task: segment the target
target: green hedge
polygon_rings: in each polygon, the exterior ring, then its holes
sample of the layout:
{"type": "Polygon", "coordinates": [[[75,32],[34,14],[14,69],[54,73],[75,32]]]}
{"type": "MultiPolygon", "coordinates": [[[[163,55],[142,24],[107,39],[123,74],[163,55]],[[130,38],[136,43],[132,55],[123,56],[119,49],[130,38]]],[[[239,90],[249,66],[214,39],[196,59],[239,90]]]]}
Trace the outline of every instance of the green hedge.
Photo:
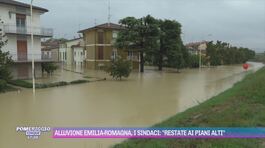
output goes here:
{"type": "Polygon", "coordinates": [[[26,82],[28,81],[20,80],[11,80],[9,81],[8,82],[8,83],[13,85],[22,87],[27,88],[32,88],[32,83],[26,82]]]}
{"type": "Polygon", "coordinates": [[[87,80],[76,80],[69,83],[72,84],[77,84],[90,82],[87,80]]]}

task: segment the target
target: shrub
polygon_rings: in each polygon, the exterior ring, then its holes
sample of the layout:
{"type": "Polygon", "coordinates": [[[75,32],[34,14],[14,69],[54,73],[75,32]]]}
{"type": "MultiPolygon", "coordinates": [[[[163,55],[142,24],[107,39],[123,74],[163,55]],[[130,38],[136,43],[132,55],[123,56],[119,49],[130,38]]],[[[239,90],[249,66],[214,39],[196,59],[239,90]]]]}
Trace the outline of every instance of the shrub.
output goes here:
{"type": "Polygon", "coordinates": [[[48,73],[49,74],[51,74],[59,67],[53,63],[43,63],[41,64],[42,70],[43,73],[44,71],[48,73]]]}
{"type": "Polygon", "coordinates": [[[4,91],[5,90],[7,86],[7,82],[4,80],[0,79],[0,92],[4,91]]]}
{"type": "Polygon", "coordinates": [[[123,76],[124,77],[128,78],[130,74],[132,70],[131,67],[131,63],[130,61],[124,60],[120,58],[117,59],[112,61],[110,66],[108,68],[107,66],[106,72],[110,74],[110,77],[111,75],[114,79],[118,79],[121,80],[123,76]]]}

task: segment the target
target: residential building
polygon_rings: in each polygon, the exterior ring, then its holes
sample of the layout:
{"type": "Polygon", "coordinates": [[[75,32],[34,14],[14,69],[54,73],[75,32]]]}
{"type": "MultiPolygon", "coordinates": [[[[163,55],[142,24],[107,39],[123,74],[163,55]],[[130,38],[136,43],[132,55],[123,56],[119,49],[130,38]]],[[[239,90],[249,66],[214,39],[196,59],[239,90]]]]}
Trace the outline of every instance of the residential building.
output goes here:
{"type": "Polygon", "coordinates": [[[188,49],[191,54],[199,55],[200,53],[201,52],[203,56],[206,56],[206,52],[207,46],[208,41],[203,41],[199,42],[195,42],[189,43],[185,45],[188,49]]]}
{"type": "Polygon", "coordinates": [[[59,61],[68,66],[82,65],[83,67],[86,54],[84,50],[83,43],[83,38],[77,38],[75,39],[69,40],[65,42],[60,44],[59,51],[59,61]]]}
{"type": "Polygon", "coordinates": [[[47,58],[51,59],[55,62],[59,62],[59,45],[64,43],[65,41],[66,40],[54,39],[51,39],[41,42],[41,46],[42,54],[43,58],[47,58]]]}
{"type": "Polygon", "coordinates": [[[32,25],[31,20],[30,5],[23,3],[11,0],[0,0],[0,18],[4,23],[0,26],[7,37],[8,41],[7,45],[4,46],[2,50],[11,54],[12,58],[16,64],[12,71],[13,76],[17,78],[27,78],[31,77],[31,65],[32,58],[34,58],[36,67],[36,76],[40,69],[40,63],[45,62],[52,62],[52,58],[45,58],[41,50],[41,39],[44,38],[53,36],[53,30],[49,28],[45,28],[41,27],[40,16],[49,11],[44,8],[33,6],[32,25]],[[34,36],[34,44],[33,48],[31,48],[31,32],[34,36]]]}
{"type": "Polygon", "coordinates": [[[114,46],[118,33],[121,29],[123,29],[120,25],[112,23],[107,23],[99,25],[86,29],[82,30],[78,32],[83,34],[85,50],[86,50],[86,57],[85,64],[88,69],[101,69],[106,66],[110,64],[111,60],[116,58],[119,56],[123,58],[123,59],[127,59],[131,61],[133,66],[133,69],[139,69],[139,53],[129,49],[123,50],[115,48],[114,46]]]}

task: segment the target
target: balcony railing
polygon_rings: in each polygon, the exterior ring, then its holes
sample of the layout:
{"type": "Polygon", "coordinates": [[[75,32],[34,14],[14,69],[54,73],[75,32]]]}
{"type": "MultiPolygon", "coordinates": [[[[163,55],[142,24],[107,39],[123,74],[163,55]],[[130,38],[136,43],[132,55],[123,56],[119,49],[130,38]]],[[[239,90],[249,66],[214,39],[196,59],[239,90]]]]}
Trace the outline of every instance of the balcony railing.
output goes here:
{"type": "Polygon", "coordinates": [[[57,62],[58,60],[58,54],[53,52],[43,52],[40,54],[33,54],[27,53],[29,54],[24,53],[16,54],[11,54],[12,58],[13,61],[16,62],[31,62],[33,57],[34,59],[34,61],[37,62],[57,62]]]}
{"type": "Polygon", "coordinates": [[[33,35],[47,37],[52,37],[53,35],[53,29],[49,28],[35,27],[28,27],[30,26],[22,27],[18,27],[15,25],[4,25],[3,29],[5,33],[20,34],[26,35],[30,35],[32,31],[33,33],[33,35]]]}

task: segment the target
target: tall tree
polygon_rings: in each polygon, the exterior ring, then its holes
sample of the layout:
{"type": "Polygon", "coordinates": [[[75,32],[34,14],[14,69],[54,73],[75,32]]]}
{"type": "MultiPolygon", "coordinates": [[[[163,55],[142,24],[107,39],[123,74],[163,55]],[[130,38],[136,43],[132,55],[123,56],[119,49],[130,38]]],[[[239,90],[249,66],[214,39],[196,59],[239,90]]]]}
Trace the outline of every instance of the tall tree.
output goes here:
{"type": "MultiPolygon", "coordinates": [[[[179,69],[180,69],[183,67],[185,67],[186,63],[185,64],[186,59],[184,58],[188,58],[188,53],[186,49],[183,44],[181,37],[181,24],[176,21],[172,20],[164,20],[161,25],[161,29],[163,33],[162,40],[161,49],[159,50],[163,51],[167,51],[163,53],[162,54],[166,53],[165,54],[167,61],[167,66],[173,67],[179,69]]],[[[160,68],[158,69],[162,70],[161,65],[160,63],[160,68]]]]}
{"type": "Polygon", "coordinates": [[[157,21],[156,19],[149,15],[146,15],[148,16],[138,19],[137,19],[133,17],[127,17],[123,19],[118,22],[125,28],[119,32],[116,42],[116,45],[118,48],[137,51],[140,53],[140,72],[144,72],[145,57],[144,56],[145,54],[150,52],[153,48],[156,48],[159,33],[157,21]]]}

